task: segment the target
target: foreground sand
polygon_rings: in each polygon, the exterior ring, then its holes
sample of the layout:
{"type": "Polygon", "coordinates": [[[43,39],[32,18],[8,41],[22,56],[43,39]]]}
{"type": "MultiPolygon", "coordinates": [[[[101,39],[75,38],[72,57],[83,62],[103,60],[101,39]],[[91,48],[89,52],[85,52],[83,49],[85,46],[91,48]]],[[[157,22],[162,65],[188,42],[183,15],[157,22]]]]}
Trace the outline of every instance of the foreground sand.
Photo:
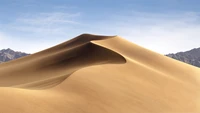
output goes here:
{"type": "Polygon", "coordinates": [[[0,65],[0,113],[200,113],[200,69],[153,52],[138,46],[123,39],[117,36],[99,36],[84,34],[73,39],[56,46],[32,55],[20,59],[5,63],[0,65]]]}

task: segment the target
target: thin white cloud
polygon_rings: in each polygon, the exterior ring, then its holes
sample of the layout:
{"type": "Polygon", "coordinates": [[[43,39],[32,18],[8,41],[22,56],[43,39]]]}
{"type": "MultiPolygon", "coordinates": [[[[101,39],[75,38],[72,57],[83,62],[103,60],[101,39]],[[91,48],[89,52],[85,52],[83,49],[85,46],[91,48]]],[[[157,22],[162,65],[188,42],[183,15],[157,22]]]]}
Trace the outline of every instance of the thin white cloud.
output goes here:
{"type": "Polygon", "coordinates": [[[29,14],[23,17],[18,18],[16,21],[20,23],[28,24],[33,25],[42,25],[57,24],[77,24],[79,23],[73,20],[72,19],[72,18],[80,16],[80,13],[74,13],[74,14],[59,12],[54,12],[52,13],[40,13],[35,15],[31,14],[29,14]]]}
{"type": "MultiPolygon", "coordinates": [[[[66,37],[69,31],[73,31],[71,28],[74,26],[78,26],[81,24],[75,20],[81,16],[80,12],[76,13],[55,12],[50,12],[52,13],[44,13],[28,14],[24,14],[14,20],[10,23],[3,26],[4,28],[4,34],[8,34],[11,40],[7,41],[4,40],[3,42],[5,46],[1,46],[1,47],[17,49],[25,52],[32,53],[45,49],[54,45],[62,42],[67,40],[69,40],[64,37],[66,37]]],[[[1,34],[0,35],[0,37],[4,37],[1,34]]]]}
{"type": "Polygon", "coordinates": [[[133,14],[125,15],[114,15],[110,22],[104,23],[106,22],[102,22],[101,25],[97,26],[97,27],[101,26],[103,28],[98,32],[102,33],[107,32],[107,34],[113,35],[113,33],[114,33],[123,37],[135,43],[152,50],[163,54],[188,50],[196,47],[200,47],[200,43],[199,45],[200,39],[200,17],[199,13],[192,12],[180,13],[164,13],[166,14],[158,13],[152,13],[136,12],[131,13],[133,14]]]}
{"type": "Polygon", "coordinates": [[[72,26],[81,24],[75,19],[82,15],[79,13],[72,13],[56,12],[52,12],[50,13],[45,13],[29,14],[25,14],[16,19],[14,22],[9,25],[9,29],[13,29],[17,31],[23,32],[38,33],[38,35],[45,34],[60,34],[64,33],[64,31],[72,26]]]}
{"type": "Polygon", "coordinates": [[[77,7],[76,6],[72,6],[64,4],[65,5],[54,6],[53,8],[57,10],[63,10],[72,9],[76,9],[77,7]]]}

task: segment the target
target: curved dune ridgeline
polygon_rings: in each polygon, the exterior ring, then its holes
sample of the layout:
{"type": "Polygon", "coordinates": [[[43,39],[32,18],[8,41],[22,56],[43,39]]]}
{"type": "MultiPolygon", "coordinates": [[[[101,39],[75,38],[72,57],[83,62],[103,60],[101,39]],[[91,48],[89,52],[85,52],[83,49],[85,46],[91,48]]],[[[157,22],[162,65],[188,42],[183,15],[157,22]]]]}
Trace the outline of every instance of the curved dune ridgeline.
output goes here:
{"type": "Polygon", "coordinates": [[[87,34],[83,34],[63,43],[29,56],[1,64],[0,65],[0,97],[1,107],[0,112],[5,113],[88,113],[200,113],[200,102],[199,98],[200,88],[200,70],[197,68],[189,65],[169,58],[151,51],[129,42],[118,36],[100,36],[87,34]]]}

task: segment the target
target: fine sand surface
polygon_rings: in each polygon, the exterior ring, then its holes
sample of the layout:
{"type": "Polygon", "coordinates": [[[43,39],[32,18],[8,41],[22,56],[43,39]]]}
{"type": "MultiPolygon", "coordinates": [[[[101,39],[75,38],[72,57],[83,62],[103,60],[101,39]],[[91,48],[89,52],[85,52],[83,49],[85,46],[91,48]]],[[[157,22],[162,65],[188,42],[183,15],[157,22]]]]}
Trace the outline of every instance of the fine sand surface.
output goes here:
{"type": "Polygon", "coordinates": [[[48,49],[26,57],[0,64],[0,113],[200,113],[200,69],[153,52],[129,42],[117,36],[102,36],[83,34],[73,39],[48,49]]]}

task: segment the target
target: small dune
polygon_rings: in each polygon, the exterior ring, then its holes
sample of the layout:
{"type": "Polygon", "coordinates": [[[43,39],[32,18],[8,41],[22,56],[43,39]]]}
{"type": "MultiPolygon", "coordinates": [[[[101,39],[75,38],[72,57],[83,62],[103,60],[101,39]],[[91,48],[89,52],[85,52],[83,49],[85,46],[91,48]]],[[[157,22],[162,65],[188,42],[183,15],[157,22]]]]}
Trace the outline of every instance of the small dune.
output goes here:
{"type": "Polygon", "coordinates": [[[55,46],[34,54],[8,62],[0,64],[0,97],[1,106],[0,113],[199,113],[200,111],[200,76],[200,69],[178,61],[177,61],[144,48],[130,42],[118,36],[103,36],[87,34],[83,34],[70,40],[55,46]]]}

